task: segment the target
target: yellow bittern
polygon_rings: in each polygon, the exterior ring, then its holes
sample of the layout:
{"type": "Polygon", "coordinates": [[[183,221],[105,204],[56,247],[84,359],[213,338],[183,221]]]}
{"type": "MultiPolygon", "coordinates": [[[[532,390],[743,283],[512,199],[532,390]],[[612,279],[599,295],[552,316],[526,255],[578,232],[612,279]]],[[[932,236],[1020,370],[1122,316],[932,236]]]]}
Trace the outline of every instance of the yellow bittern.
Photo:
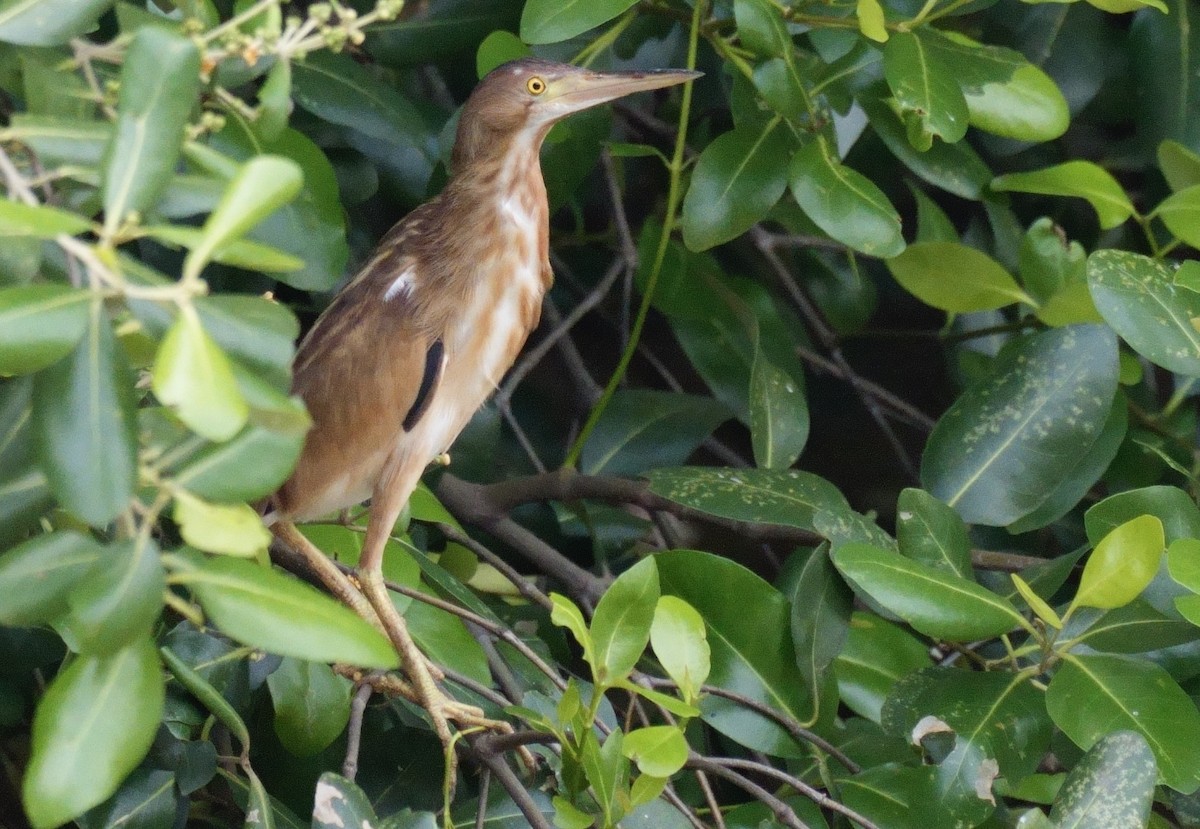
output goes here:
{"type": "Polygon", "coordinates": [[[328,584],[361,613],[379,622],[399,650],[416,700],[429,712],[440,738],[448,745],[451,737],[447,723],[495,725],[482,719],[482,712],[446,698],[389,599],[381,574],[383,550],[397,519],[428,464],[446,450],[499,383],[539,319],[543,296],[553,280],[548,258],[548,209],[538,150],[552,125],[573,113],[637,92],[682,83],[701,74],[688,71],[602,73],[535,59],[521,59],[496,68],[476,88],[462,109],[452,156],[452,176],[442,192],[395,224],[360,273],[338,294],[300,344],[294,367],[293,391],[304,399],[314,423],[294,473],[274,496],[268,518],[276,535],[317,567],[328,584]],[[292,522],[312,519],[369,500],[368,526],[358,569],[361,592],[341,576],[295,529],[292,522]]]}

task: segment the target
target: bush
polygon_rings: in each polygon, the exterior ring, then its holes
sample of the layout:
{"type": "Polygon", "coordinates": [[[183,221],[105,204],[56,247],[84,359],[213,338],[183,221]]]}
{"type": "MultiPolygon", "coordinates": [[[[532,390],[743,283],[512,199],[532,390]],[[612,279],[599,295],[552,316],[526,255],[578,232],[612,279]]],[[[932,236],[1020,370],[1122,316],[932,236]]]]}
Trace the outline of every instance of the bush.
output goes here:
{"type": "MultiPolygon", "coordinates": [[[[1,170],[10,199],[0,202],[0,626],[0,822],[13,827],[212,824],[425,827],[437,825],[682,827],[723,826],[1193,826],[1199,813],[1200,539],[1194,394],[1200,358],[1200,121],[1193,55],[1200,53],[1186,0],[1106,0],[1038,5],[976,0],[815,3],[553,2],[303,3],[190,0],[175,4],[47,0],[0,7],[1,170]],[[601,67],[699,67],[699,82],[578,115],[554,130],[543,153],[557,279],[531,347],[455,446],[450,470],[432,470],[392,536],[386,574],[418,644],[445,672],[448,692],[516,725],[515,735],[463,733],[456,776],[421,710],[405,699],[392,648],[371,625],[312,585],[322,580],[272,542],[254,508],[289,476],[310,421],[288,386],[295,339],[394,222],[445,183],[455,109],[483,72],[527,53],[601,67]]],[[[357,563],[365,518],[355,513],[301,529],[347,569],[357,563]]]]}

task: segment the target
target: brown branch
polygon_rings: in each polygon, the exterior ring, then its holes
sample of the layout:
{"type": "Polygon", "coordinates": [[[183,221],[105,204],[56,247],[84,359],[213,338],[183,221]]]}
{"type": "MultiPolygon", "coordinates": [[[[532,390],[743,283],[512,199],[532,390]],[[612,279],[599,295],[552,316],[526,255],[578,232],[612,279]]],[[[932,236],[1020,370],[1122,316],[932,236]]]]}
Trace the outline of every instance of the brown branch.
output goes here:
{"type": "Polygon", "coordinates": [[[710,761],[725,767],[748,771],[772,777],[794,788],[823,808],[839,813],[859,824],[865,829],[880,829],[872,821],[794,776],[765,763],[733,758],[721,758],[710,761]]]}

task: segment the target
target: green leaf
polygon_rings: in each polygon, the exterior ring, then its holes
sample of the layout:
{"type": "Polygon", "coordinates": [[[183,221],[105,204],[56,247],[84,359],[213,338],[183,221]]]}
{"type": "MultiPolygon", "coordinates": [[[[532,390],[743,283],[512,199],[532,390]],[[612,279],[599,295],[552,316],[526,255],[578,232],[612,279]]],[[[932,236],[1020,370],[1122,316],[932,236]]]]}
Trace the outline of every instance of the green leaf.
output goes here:
{"type": "Polygon", "coordinates": [[[275,713],[274,724],[275,731],[284,747],[293,754],[302,757],[314,755],[325,749],[341,734],[349,719],[352,688],[350,681],[334,673],[328,665],[285,657],[277,669],[268,676],[267,681],[275,713]]]}
{"type": "Polygon", "coordinates": [[[668,499],[705,513],[742,521],[812,529],[815,515],[820,512],[849,512],[849,506],[844,497],[833,485],[818,476],[796,470],[734,469],[686,467],[674,469],[652,469],[647,474],[650,491],[668,499]]]}
{"type": "MultiPolygon", "coordinates": [[[[242,718],[216,687],[205,678],[197,668],[193,668],[169,647],[163,646],[158,650],[166,667],[184,689],[196,698],[204,708],[216,717],[240,743],[243,751],[249,752],[251,746],[249,732],[242,718]]],[[[227,650],[222,656],[229,655],[227,650]]]]}
{"type": "Polygon", "coordinates": [[[765,354],[759,349],[756,353],[750,380],[750,403],[751,437],[756,464],[761,468],[786,469],[797,460],[808,437],[809,418],[807,404],[803,390],[790,375],[773,365],[765,354]]]}
{"type": "Polygon", "coordinates": [[[259,109],[256,125],[259,134],[267,141],[275,141],[280,137],[287,125],[292,108],[292,83],[291,60],[278,59],[267,75],[267,79],[260,88],[258,93],[259,109]]]}
{"type": "MultiPolygon", "coordinates": [[[[227,187],[221,200],[206,221],[184,264],[184,274],[197,275],[218,250],[239,239],[268,215],[294,198],[302,188],[303,174],[298,164],[283,156],[263,155],[254,158],[242,165],[227,187]]],[[[294,270],[294,267],[287,267],[283,270],[294,270]]]]}
{"type": "Polygon", "coordinates": [[[636,729],[625,735],[622,744],[622,753],[637,764],[639,770],[644,774],[667,779],[682,769],[688,758],[689,748],[683,733],[677,726],[653,726],[636,729]]]}
{"type": "Polygon", "coordinates": [[[634,667],[648,644],[656,606],[660,595],[658,573],[653,558],[646,558],[620,575],[608,588],[597,604],[592,620],[591,631],[596,661],[594,665],[597,684],[602,685],[625,678],[634,667]]]}
{"type": "Polygon", "coordinates": [[[52,829],[106,800],[146,754],[158,727],[164,703],[164,687],[160,663],[152,640],[143,639],[107,656],[81,656],[70,663],[52,682],[39,703],[32,727],[32,751],[22,784],[23,804],[34,829],[52,829]]]}
{"type": "Polygon", "coordinates": [[[953,66],[953,77],[964,94],[971,125],[996,135],[1023,141],[1044,142],[1057,138],[1066,131],[1070,118],[1067,102],[1056,84],[1046,73],[1026,60],[1020,52],[991,45],[982,45],[958,33],[937,31],[928,26],[918,30],[918,36],[944,65],[953,66]]]}
{"type": "Polygon", "coordinates": [[[1079,829],[1106,829],[1119,826],[1146,826],[1150,816],[1158,773],[1153,753],[1144,737],[1134,731],[1118,731],[1102,737],[1069,772],[1061,787],[1050,814],[1051,823],[1057,827],[1075,827],[1079,829]]]}
{"type": "Polygon", "coordinates": [[[908,631],[873,614],[857,611],[851,617],[848,637],[835,662],[839,696],[846,706],[861,716],[876,722],[880,722],[882,708],[895,683],[903,677],[930,664],[929,650],[926,644],[908,631]]]}
{"type": "Polygon", "coordinates": [[[77,643],[77,650],[88,655],[112,653],[134,641],[148,636],[161,615],[165,582],[157,545],[151,540],[140,538],[109,545],[103,549],[88,576],[77,584],[67,597],[70,613],[64,625],[77,643]]]}
{"type": "Polygon", "coordinates": [[[913,186],[910,189],[916,202],[917,210],[917,225],[916,242],[959,242],[959,235],[953,223],[942,208],[930,197],[917,187],[913,186]]]}
{"type": "Polygon", "coordinates": [[[1001,265],[985,253],[956,242],[917,242],[907,247],[903,252],[887,261],[888,270],[903,288],[927,304],[943,310],[957,313],[997,309],[1018,302],[1034,303],[1001,265]]]}
{"type": "Polygon", "coordinates": [[[569,597],[556,593],[551,593],[550,597],[552,605],[550,618],[553,624],[567,628],[572,634],[583,651],[585,660],[594,667],[597,665],[593,640],[582,613],[578,607],[569,597]]]}
{"type": "Polygon", "coordinates": [[[923,488],[958,511],[966,522],[1001,526],[1010,524],[1035,511],[1074,468],[1100,434],[1110,413],[1117,386],[1116,340],[1108,328],[1092,325],[1055,329],[1016,340],[1001,352],[988,375],[966,390],[941,418],[929,438],[922,461],[923,488]]]}
{"type": "Polygon", "coordinates": [[[1154,209],[1152,215],[1159,217],[1174,236],[1193,247],[1200,247],[1200,231],[1197,227],[1197,222],[1200,218],[1200,183],[1176,192],[1165,199],[1154,209]]]}
{"type": "Polygon", "coordinates": [[[15,201],[4,199],[0,201],[0,239],[15,237],[32,237],[40,239],[52,239],[61,234],[74,235],[81,233],[91,228],[91,222],[79,215],[68,211],[43,205],[28,205],[15,201]]]}
{"type": "MultiPolygon", "coordinates": [[[[785,598],[762,579],[732,561],[702,552],[675,550],[656,555],[662,592],[685,600],[701,614],[707,626],[711,658],[709,683],[752,699],[805,723],[811,710],[804,678],[796,668],[788,621],[789,609],[785,598]]],[[[699,701],[704,721],[739,744],[779,757],[804,757],[808,753],[775,722],[731,701],[710,695],[699,701]]]]}
{"type": "Polygon", "coordinates": [[[227,441],[244,426],[248,415],[247,404],[237,386],[227,357],[205,331],[195,310],[190,306],[184,306],[159,347],[152,374],[152,389],[162,403],[173,408],[184,423],[195,432],[213,441],[227,441]]]}
{"type": "MultiPolygon", "coordinates": [[[[235,239],[225,243],[211,252],[211,260],[249,270],[267,273],[294,271],[304,266],[303,261],[278,249],[259,243],[243,239],[235,239]]],[[[206,241],[205,233],[200,229],[171,225],[155,225],[142,228],[147,235],[159,241],[175,247],[196,248],[206,241]]]]}
{"type": "Polygon", "coordinates": [[[532,44],[555,43],[572,38],[609,21],[621,14],[635,4],[636,0],[529,0],[525,3],[520,22],[520,34],[523,41],[532,44]]]}
{"type": "Polygon", "coordinates": [[[73,37],[92,31],[101,15],[112,5],[112,0],[4,0],[0,5],[0,41],[27,46],[51,46],[66,43],[73,37]]]}
{"type": "Polygon", "coordinates": [[[896,536],[900,553],[913,560],[967,579],[973,578],[970,541],[965,523],[952,508],[920,489],[906,488],[901,493],[897,503],[896,536]]]}
{"type": "Polygon", "coordinates": [[[274,211],[247,234],[248,238],[288,252],[304,261],[302,270],[280,274],[277,278],[290,286],[303,290],[329,291],[342,276],[348,256],[343,206],[339,197],[338,185],[332,166],[322,150],[302,134],[292,129],[285,129],[277,139],[266,143],[241,122],[234,121],[212,139],[213,146],[232,157],[245,161],[266,153],[286,157],[298,164],[303,172],[303,187],[294,201],[274,211]]]}
{"type": "MultiPolygon", "coordinates": [[[[992,172],[967,141],[950,144],[938,142],[922,152],[909,143],[903,123],[896,113],[880,99],[864,94],[858,100],[866,113],[875,132],[890,152],[918,177],[937,187],[966,199],[978,200],[982,197],[984,189],[993,178],[992,172]]],[[[880,97],[886,96],[887,92],[885,88],[879,90],[880,97]]]]}
{"type": "Polygon", "coordinates": [[[1027,624],[1010,602],[974,582],[951,573],[910,560],[896,553],[858,542],[849,542],[838,548],[833,557],[834,565],[852,585],[926,635],[945,640],[963,642],[994,637],[1027,624]]]}
{"type": "Polygon", "coordinates": [[[33,422],[40,458],[52,491],[63,507],[92,526],[103,527],[127,507],[137,481],[136,453],[137,449],[134,378],[99,300],[90,305],[86,331],[71,354],[35,376],[33,394],[33,422]]]}
{"type": "Polygon", "coordinates": [[[1077,197],[1086,199],[1096,210],[1102,230],[1113,228],[1125,222],[1135,211],[1125,191],[1112,175],[1094,163],[1086,161],[1070,161],[1040,170],[1002,175],[993,180],[991,184],[992,190],[1011,191],[1057,196],[1077,197]]]}
{"type": "Polygon", "coordinates": [[[186,543],[202,551],[245,557],[254,557],[266,551],[272,537],[258,513],[247,504],[216,504],[205,501],[183,490],[176,490],[174,494],[175,504],[172,518],[180,526],[180,533],[186,543]]]}
{"type": "Polygon", "coordinates": [[[700,444],[730,413],[722,403],[706,397],[648,389],[622,389],[615,394],[583,449],[580,469],[589,474],[604,473],[619,475],[635,474],[661,466],[670,466],[685,462],[700,444]]]}
{"type": "Polygon", "coordinates": [[[1063,230],[1047,217],[1042,217],[1032,224],[1022,239],[1019,254],[1019,274],[1027,290],[1040,302],[1045,302],[1068,286],[1077,283],[1086,283],[1086,252],[1078,242],[1068,240],[1063,230]]]}
{"type": "Polygon", "coordinates": [[[1190,538],[1180,538],[1172,542],[1167,551],[1169,572],[1173,580],[1195,593],[1200,593],[1200,539],[1190,538]]]}
{"type": "Polygon", "coordinates": [[[1163,524],[1166,542],[1170,544],[1181,538],[1200,538],[1200,510],[1187,493],[1177,487],[1165,486],[1151,486],[1110,495],[1087,510],[1084,517],[1086,533],[1090,542],[1096,544],[1113,529],[1136,517],[1147,514],[1157,516],[1163,524]]]}
{"type": "Polygon", "coordinates": [[[1062,619],[1046,601],[1042,599],[1024,579],[1016,573],[1011,573],[1010,577],[1017,592],[1038,618],[1051,627],[1060,630],[1063,626],[1062,619]]]}
{"type": "Polygon", "coordinates": [[[779,200],[787,186],[788,170],[784,160],[789,152],[788,139],[778,120],[773,120],[764,125],[742,125],[718,137],[704,149],[696,163],[683,204],[680,222],[685,246],[694,251],[705,250],[741,235],[764,217],[779,200]]]}
{"type": "Polygon", "coordinates": [[[532,51],[528,45],[512,32],[503,30],[495,30],[480,42],[476,52],[476,77],[482,80],[489,72],[503,64],[510,61],[532,56],[532,51]]]}
{"type": "Polygon", "coordinates": [[[796,664],[807,681],[814,699],[820,701],[822,691],[828,687],[824,681],[827,670],[844,645],[848,635],[854,596],[839,576],[829,556],[829,545],[821,545],[806,555],[801,550],[790,557],[780,575],[780,588],[791,604],[790,625],[796,652],[796,664]]]}
{"type": "Polygon", "coordinates": [[[116,124],[105,154],[102,181],[106,232],[111,234],[135,211],[141,213],[152,207],[169,181],[185,137],[185,130],[200,89],[200,54],[191,39],[163,27],[147,26],[138,30],[126,54],[121,72],[116,124]]]}
{"type": "Polygon", "coordinates": [[[176,581],[192,589],[205,611],[222,631],[238,641],[273,653],[320,662],[344,662],[365,667],[390,668],[397,667],[398,659],[389,642],[373,627],[333,600],[308,585],[270,569],[243,560],[222,557],[198,560],[197,567],[174,575],[176,581]]]}
{"type": "Polygon", "coordinates": [[[1167,140],[1159,144],[1157,152],[1159,167],[1173,192],[1177,192],[1200,184],[1200,155],[1177,141],[1167,140]]]}
{"type": "Polygon", "coordinates": [[[711,654],[703,618],[691,605],[676,596],[664,595],[658,599],[650,631],[650,643],[659,662],[670,678],[678,685],[681,696],[687,701],[694,702],[699,698],[701,686],[707,681],[711,668],[711,654]]]}
{"type": "Polygon", "coordinates": [[[1162,262],[1126,251],[1105,249],[1094,252],[1088,259],[1087,271],[1090,289],[1097,308],[1108,323],[1134,350],[1151,361],[1177,373],[1200,377],[1200,334],[1190,320],[1200,316],[1200,295],[1175,286],[1173,270],[1162,262]]]}
{"type": "Polygon", "coordinates": [[[88,326],[91,293],[61,285],[33,284],[0,289],[0,375],[32,373],[53,364],[73,351],[88,326]]]}
{"type": "Polygon", "coordinates": [[[760,56],[769,57],[787,56],[790,61],[793,43],[785,21],[778,8],[766,0],[735,0],[733,7],[738,36],[743,46],[760,56]]]}
{"type": "Polygon", "coordinates": [[[895,685],[883,711],[882,725],[887,732],[911,741],[918,737],[926,717],[934,716],[951,729],[952,750],[933,765],[935,790],[955,816],[979,820],[992,810],[986,799],[992,788],[984,764],[993,760],[1007,781],[1014,784],[1035,771],[1049,747],[1052,729],[1041,693],[1025,677],[1002,671],[986,672],[934,667],[909,675],[895,685]]]}
{"type": "Polygon", "coordinates": [[[167,829],[173,825],[179,804],[179,796],[176,790],[176,775],[170,771],[140,767],[133,771],[112,797],[80,818],[77,822],[81,829],[108,829],[120,826],[138,827],[138,829],[167,829]]]}
{"type": "Polygon", "coordinates": [[[863,254],[887,258],[895,256],[905,249],[901,230],[900,217],[884,193],[869,179],[839,161],[834,150],[823,136],[818,136],[795,153],[789,168],[790,188],[797,202],[812,221],[832,238],[863,254]]]}
{"type": "Polygon", "coordinates": [[[1096,546],[1084,568],[1073,604],[1109,609],[1123,606],[1134,599],[1150,582],[1159,568],[1165,545],[1163,524],[1156,516],[1144,515],[1127,522],[1109,532],[1096,546]]]}
{"type": "Polygon", "coordinates": [[[856,0],[856,16],[858,20],[860,32],[866,37],[876,42],[883,43],[887,41],[889,36],[886,26],[886,21],[883,8],[878,0],[856,0]]]}
{"type": "Polygon", "coordinates": [[[299,456],[304,440],[303,431],[283,432],[257,426],[252,423],[231,440],[207,447],[189,458],[173,475],[175,482],[195,495],[206,500],[224,503],[255,500],[271,494],[287,479],[299,456]]]}
{"type": "Polygon", "coordinates": [[[896,32],[888,41],[883,50],[885,76],[907,128],[909,143],[918,150],[929,150],[935,136],[948,143],[954,143],[965,137],[969,116],[967,103],[956,81],[956,69],[945,63],[939,55],[931,50],[923,38],[908,32],[896,32]]]}
{"type": "Polygon", "coordinates": [[[1133,730],[1146,739],[1157,761],[1160,781],[1177,791],[1188,794],[1200,787],[1200,713],[1193,702],[1162,667],[1141,659],[1109,655],[1071,655],[1057,670],[1046,691],[1046,707],[1055,723],[1077,745],[1086,750],[1091,748],[1104,736],[1118,730],[1133,730]]]}
{"type": "Polygon", "coordinates": [[[1163,614],[1143,599],[1135,599],[1124,606],[1104,613],[1079,637],[1079,641],[1100,652],[1132,654],[1144,653],[1187,643],[1195,640],[1195,627],[1188,621],[1163,614]]]}
{"type": "Polygon", "coordinates": [[[101,546],[92,539],[70,530],[63,530],[34,537],[0,555],[0,595],[5,599],[0,605],[0,624],[11,626],[30,626],[52,621],[66,611],[68,593],[92,567],[101,555],[101,546]]]}
{"type": "Polygon", "coordinates": [[[311,829],[344,829],[351,826],[363,829],[371,829],[381,825],[368,797],[354,782],[332,772],[324,772],[317,781],[314,797],[315,802],[311,829]]]}

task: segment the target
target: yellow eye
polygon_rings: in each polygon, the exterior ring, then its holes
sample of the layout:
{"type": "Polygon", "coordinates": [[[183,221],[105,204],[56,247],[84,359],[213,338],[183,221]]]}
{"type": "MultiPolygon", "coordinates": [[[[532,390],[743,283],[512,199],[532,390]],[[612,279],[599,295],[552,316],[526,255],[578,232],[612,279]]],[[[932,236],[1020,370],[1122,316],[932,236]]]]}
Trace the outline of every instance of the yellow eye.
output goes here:
{"type": "Polygon", "coordinates": [[[532,77],[528,79],[526,86],[529,93],[533,95],[540,95],[546,91],[546,84],[544,80],[539,77],[532,77]]]}

